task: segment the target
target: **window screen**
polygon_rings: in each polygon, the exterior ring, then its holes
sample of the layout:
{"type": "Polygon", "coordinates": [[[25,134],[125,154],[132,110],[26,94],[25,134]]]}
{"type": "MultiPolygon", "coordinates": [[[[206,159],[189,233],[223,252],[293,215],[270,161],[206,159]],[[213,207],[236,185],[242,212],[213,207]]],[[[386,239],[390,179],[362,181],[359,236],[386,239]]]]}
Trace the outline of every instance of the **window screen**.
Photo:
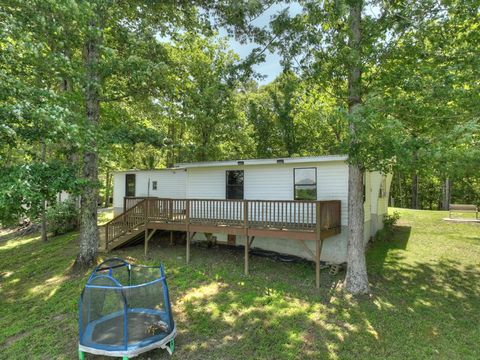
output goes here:
{"type": "Polygon", "coordinates": [[[317,200],[317,183],[316,168],[295,168],[294,171],[294,196],[295,200],[317,200]]]}
{"type": "Polygon", "coordinates": [[[226,199],[244,199],[244,170],[236,170],[234,171],[226,171],[226,199]]]}
{"type": "Polygon", "coordinates": [[[157,190],[157,181],[152,181],[152,190],[157,190]]]}

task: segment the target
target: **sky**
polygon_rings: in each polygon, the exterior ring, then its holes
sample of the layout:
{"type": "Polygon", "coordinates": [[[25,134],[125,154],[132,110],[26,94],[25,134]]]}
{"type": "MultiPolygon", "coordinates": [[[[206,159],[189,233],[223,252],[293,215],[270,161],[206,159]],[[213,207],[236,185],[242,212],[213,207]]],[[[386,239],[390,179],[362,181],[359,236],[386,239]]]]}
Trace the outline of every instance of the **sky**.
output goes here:
{"type": "MultiPolygon", "coordinates": [[[[265,62],[255,65],[254,70],[266,77],[262,80],[258,80],[260,84],[265,84],[271,82],[282,70],[280,63],[281,57],[276,53],[272,53],[267,50],[265,62]]],[[[268,26],[271,17],[287,7],[292,15],[300,12],[301,8],[297,3],[285,4],[278,3],[271,7],[255,20],[252,24],[261,27],[268,26]]],[[[241,44],[233,38],[229,38],[229,42],[230,46],[242,59],[246,58],[251,51],[260,45],[253,43],[241,44]]],[[[227,32],[224,28],[219,30],[220,36],[224,37],[228,37],[227,32]]]]}

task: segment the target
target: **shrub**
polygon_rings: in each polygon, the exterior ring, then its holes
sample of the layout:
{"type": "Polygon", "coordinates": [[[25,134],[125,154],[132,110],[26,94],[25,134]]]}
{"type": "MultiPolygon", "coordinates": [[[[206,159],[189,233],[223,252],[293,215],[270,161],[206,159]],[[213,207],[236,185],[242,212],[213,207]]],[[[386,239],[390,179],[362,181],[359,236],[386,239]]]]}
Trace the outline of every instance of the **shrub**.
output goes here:
{"type": "Polygon", "coordinates": [[[394,214],[389,215],[389,214],[385,215],[384,219],[383,220],[383,229],[379,230],[375,236],[376,240],[381,240],[383,241],[390,240],[394,232],[394,228],[400,217],[400,214],[396,211],[392,213],[394,214]]]}
{"type": "Polygon", "coordinates": [[[76,205],[74,201],[68,200],[63,202],[59,202],[52,206],[48,207],[46,215],[47,219],[47,227],[49,232],[53,233],[54,236],[60,235],[76,229],[78,225],[79,212],[76,205]]]}
{"type": "Polygon", "coordinates": [[[389,215],[390,214],[385,215],[383,222],[384,226],[384,228],[390,230],[388,231],[393,232],[394,227],[400,218],[400,213],[396,211],[394,211],[393,214],[389,215]]]}

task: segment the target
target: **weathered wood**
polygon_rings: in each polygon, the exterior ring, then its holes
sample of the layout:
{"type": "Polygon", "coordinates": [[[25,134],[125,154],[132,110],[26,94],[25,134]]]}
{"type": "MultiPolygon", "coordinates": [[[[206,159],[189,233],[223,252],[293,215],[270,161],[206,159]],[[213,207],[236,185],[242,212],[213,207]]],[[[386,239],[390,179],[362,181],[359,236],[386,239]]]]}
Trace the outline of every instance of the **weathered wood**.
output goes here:
{"type": "Polygon", "coordinates": [[[474,213],[476,214],[476,219],[478,219],[478,209],[476,205],[466,204],[449,204],[449,216],[451,219],[452,215],[452,212],[474,213]]]}
{"type": "Polygon", "coordinates": [[[341,232],[341,202],[337,200],[327,201],[289,201],[251,200],[167,199],[147,197],[126,198],[136,202],[127,211],[121,214],[105,225],[106,243],[107,248],[116,239],[122,237],[142,224],[149,229],[159,229],[169,231],[185,231],[190,234],[195,232],[214,233],[247,236],[251,239],[249,246],[255,237],[282,238],[296,240],[317,240],[317,225],[321,226],[320,241],[341,232]],[[315,215],[317,204],[321,204],[322,210],[318,220],[315,215]]]}
{"type": "Polygon", "coordinates": [[[145,255],[147,255],[148,249],[148,245],[150,240],[154,234],[157,230],[158,229],[153,229],[149,234],[148,229],[147,227],[145,230],[145,255]]]}

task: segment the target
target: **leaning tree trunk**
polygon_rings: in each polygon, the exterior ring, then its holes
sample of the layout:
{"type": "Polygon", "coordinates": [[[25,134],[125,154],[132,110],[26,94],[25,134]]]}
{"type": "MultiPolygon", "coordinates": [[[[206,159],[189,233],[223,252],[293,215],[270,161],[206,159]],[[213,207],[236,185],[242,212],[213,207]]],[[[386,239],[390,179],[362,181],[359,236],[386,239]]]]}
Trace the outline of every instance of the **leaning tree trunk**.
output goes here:
{"type": "MultiPolygon", "coordinates": [[[[348,195],[348,234],[347,257],[347,271],[345,281],[345,287],[347,291],[353,294],[360,294],[369,292],[369,286],[366,265],[364,239],[364,215],[363,192],[363,170],[357,163],[350,163],[349,168],[348,195]]],[[[361,13],[363,5],[361,0],[356,0],[350,7],[349,19],[351,35],[349,41],[349,45],[353,60],[350,66],[348,81],[349,93],[349,113],[355,117],[361,103],[362,86],[361,79],[361,13]]],[[[355,124],[350,120],[349,129],[351,141],[351,145],[355,147],[357,141],[355,124]]]]}
{"type": "MultiPolygon", "coordinates": [[[[86,182],[81,198],[80,237],[80,249],[75,264],[74,268],[85,268],[95,263],[97,255],[98,245],[97,211],[98,189],[98,159],[96,139],[93,136],[87,142],[83,156],[83,177],[86,182]]],[[[95,134],[98,127],[100,110],[100,92],[101,80],[98,67],[99,63],[100,55],[99,51],[101,43],[101,39],[102,30],[97,19],[91,19],[89,26],[89,34],[85,46],[85,59],[86,81],[85,91],[86,105],[86,115],[89,134],[95,134]]]]}

